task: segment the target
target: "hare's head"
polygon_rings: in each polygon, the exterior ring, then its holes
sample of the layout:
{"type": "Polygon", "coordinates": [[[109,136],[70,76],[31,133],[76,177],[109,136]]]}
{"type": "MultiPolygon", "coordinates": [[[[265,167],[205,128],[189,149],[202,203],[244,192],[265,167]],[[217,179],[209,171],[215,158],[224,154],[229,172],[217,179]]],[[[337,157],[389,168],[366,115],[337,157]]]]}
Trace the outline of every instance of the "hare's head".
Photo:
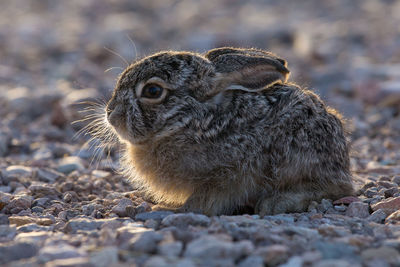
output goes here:
{"type": "Polygon", "coordinates": [[[113,95],[106,108],[107,119],[122,139],[131,143],[136,144],[171,136],[189,126],[193,117],[205,117],[211,105],[216,105],[215,97],[229,90],[238,90],[252,92],[261,91],[277,82],[286,82],[289,72],[286,67],[286,62],[272,54],[261,50],[249,49],[220,48],[211,50],[204,55],[187,52],[162,52],[145,58],[131,65],[122,73],[114,91],[113,95]]]}

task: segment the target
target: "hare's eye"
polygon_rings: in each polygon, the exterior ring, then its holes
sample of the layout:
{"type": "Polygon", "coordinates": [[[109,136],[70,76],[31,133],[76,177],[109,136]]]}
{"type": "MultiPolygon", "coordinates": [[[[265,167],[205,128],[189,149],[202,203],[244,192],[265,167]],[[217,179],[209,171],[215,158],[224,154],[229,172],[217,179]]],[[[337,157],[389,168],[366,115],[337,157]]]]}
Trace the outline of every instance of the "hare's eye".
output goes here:
{"type": "Polygon", "coordinates": [[[156,99],[162,96],[163,94],[164,89],[160,86],[156,84],[146,84],[142,90],[141,97],[153,99],[156,99]]]}

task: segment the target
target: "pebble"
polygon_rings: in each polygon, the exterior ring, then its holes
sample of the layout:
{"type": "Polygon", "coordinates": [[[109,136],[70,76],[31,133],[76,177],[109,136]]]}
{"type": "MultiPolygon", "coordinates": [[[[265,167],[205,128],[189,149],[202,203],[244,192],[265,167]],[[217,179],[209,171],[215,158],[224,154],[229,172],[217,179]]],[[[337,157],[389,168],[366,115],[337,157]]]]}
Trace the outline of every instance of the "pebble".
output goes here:
{"type": "Polygon", "coordinates": [[[173,212],[169,211],[150,211],[152,212],[147,212],[139,213],[135,215],[135,220],[141,221],[152,220],[160,221],[162,220],[166,217],[173,214],[173,212]]]}
{"type": "Polygon", "coordinates": [[[90,263],[98,267],[104,267],[113,266],[117,264],[118,262],[118,249],[115,247],[109,246],[111,247],[106,247],[99,249],[95,251],[90,254],[90,263]]]}
{"type": "Polygon", "coordinates": [[[78,157],[74,156],[70,156],[70,157],[63,158],[59,163],[57,170],[59,172],[66,174],[72,173],[72,172],[77,170],[81,171],[84,170],[84,165],[82,164],[82,160],[78,157]]]}
{"type": "Polygon", "coordinates": [[[70,258],[64,259],[54,260],[46,263],[45,267],[94,267],[98,265],[96,265],[91,263],[88,258],[84,257],[73,257],[75,258],[70,258]]]}
{"type": "Polygon", "coordinates": [[[40,263],[44,263],[55,260],[60,259],[65,259],[81,257],[86,256],[86,253],[83,253],[76,248],[70,245],[63,243],[59,243],[61,244],[54,244],[42,247],[39,251],[38,254],[38,260],[40,263]]]}
{"type": "Polygon", "coordinates": [[[392,213],[386,218],[385,223],[396,223],[400,221],[400,210],[398,210],[392,213]]]}
{"type": "Polygon", "coordinates": [[[260,247],[255,250],[254,254],[259,256],[262,257],[264,264],[275,266],[282,263],[286,262],[289,257],[289,249],[287,246],[281,245],[269,245],[271,246],[260,247]]]}
{"type": "Polygon", "coordinates": [[[189,226],[189,225],[196,226],[202,226],[207,227],[210,223],[211,222],[210,218],[201,214],[188,213],[184,214],[173,214],[166,217],[161,221],[162,225],[167,226],[173,226],[181,228],[185,228],[189,226]]]}
{"type": "Polygon", "coordinates": [[[9,241],[13,239],[17,234],[16,227],[15,225],[6,225],[2,224],[4,225],[0,225],[0,240],[5,241],[9,241]]]}
{"type": "Polygon", "coordinates": [[[370,215],[369,210],[369,206],[367,203],[359,202],[351,202],[346,211],[346,215],[351,217],[366,218],[370,215]]]}
{"type": "Polygon", "coordinates": [[[400,197],[397,197],[393,198],[389,198],[381,201],[375,204],[371,205],[372,210],[375,211],[379,209],[381,209],[388,215],[400,209],[400,197]]]}
{"type": "Polygon", "coordinates": [[[158,254],[165,256],[168,256],[177,257],[181,254],[183,247],[183,243],[180,241],[176,241],[172,242],[166,242],[159,244],[157,250],[158,254]]]}
{"type": "Polygon", "coordinates": [[[12,242],[11,244],[7,243],[0,244],[0,264],[4,264],[9,263],[9,262],[18,260],[32,257],[36,255],[38,251],[38,247],[34,244],[29,242],[30,243],[20,242],[12,242]]]}
{"type": "Polygon", "coordinates": [[[32,176],[33,171],[31,167],[17,165],[13,165],[6,168],[4,173],[3,173],[6,178],[15,177],[20,177],[20,176],[24,177],[28,177],[32,176]]]}
{"type": "Polygon", "coordinates": [[[39,168],[37,171],[37,176],[38,180],[44,182],[48,183],[52,183],[58,179],[64,176],[63,174],[52,169],[46,168],[39,168]]]}
{"type": "Polygon", "coordinates": [[[377,223],[382,223],[385,219],[387,216],[383,209],[379,209],[375,211],[369,216],[368,216],[366,220],[369,221],[377,223]]]}
{"type": "Polygon", "coordinates": [[[375,259],[380,259],[391,264],[398,264],[400,261],[400,253],[395,249],[391,247],[380,247],[378,248],[373,248],[367,249],[361,252],[361,257],[364,262],[367,263],[375,259]]]}
{"type": "Polygon", "coordinates": [[[51,199],[58,199],[58,197],[62,195],[61,194],[54,186],[48,184],[42,183],[35,183],[28,187],[28,188],[31,192],[31,193],[35,198],[39,198],[44,197],[51,199]]]}
{"type": "Polygon", "coordinates": [[[130,250],[142,252],[147,253],[152,253],[156,252],[157,248],[157,244],[163,239],[162,235],[153,231],[145,231],[135,234],[129,241],[129,248],[130,250]]]}
{"type": "Polygon", "coordinates": [[[188,244],[184,253],[184,257],[190,257],[202,259],[207,258],[215,259],[216,258],[223,258],[230,257],[235,260],[248,255],[255,249],[252,243],[248,241],[240,241],[235,243],[228,241],[222,240],[215,236],[206,235],[192,241],[188,244]]]}
{"type": "Polygon", "coordinates": [[[79,231],[89,231],[98,229],[101,225],[101,222],[92,219],[86,218],[72,218],[72,219],[68,221],[64,228],[64,232],[69,233],[76,233],[79,231]]]}
{"type": "Polygon", "coordinates": [[[112,212],[116,213],[119,217],[127,217],[128,215],[126,210],[129,206],[133,207],[133,205],[134,205],[132,200],[127,198],[121,198],[123,199],[119,200],[118,204],[116,205],[112,208],[112,212]]]}
{"type": "Polygon", "coordinates": [[[9,219],[10,224],[15,224],[17,227],[20,226],[32,223],[35,223],[36,221],[35,219],[29,216],[10,216],[9,219]]]}

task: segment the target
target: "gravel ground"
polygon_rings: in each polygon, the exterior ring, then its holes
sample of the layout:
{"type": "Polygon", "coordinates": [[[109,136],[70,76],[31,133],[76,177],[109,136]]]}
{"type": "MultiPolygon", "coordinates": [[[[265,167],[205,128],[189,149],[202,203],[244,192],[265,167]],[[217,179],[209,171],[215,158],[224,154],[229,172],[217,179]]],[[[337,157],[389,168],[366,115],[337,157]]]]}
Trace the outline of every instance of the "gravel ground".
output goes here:
{"type": "Polygon", "coordinates": [[[121,0],[105,1],[23,1],[16,0],[2,5],[0,12],[0,198],[0,265],[17,266],[288,266],[400,266],[400,28],[400,2],[387,0],[294,1],[176,1],[121,0]],[[85,105],[77,102],[88,100],[102,102],[109,97],[117,76],[125,66],[124,60],[130,61],[160,49],[184,49],[202,52],[221,45],[252,46],[271,50],[288,60],[293,80],[318,92],[327,102],[345,115],[352,149],[351,162],[357,196],[311,204],[307,212],[262,217],[251,215],[208,217],[200,214],[177,214],[152,210],[153,203],[147,202],[118,172],[118,144],[106,151],[97,150],[86,134],[75,135],[86,123],[70,123],[83,118],[85,105]]]}

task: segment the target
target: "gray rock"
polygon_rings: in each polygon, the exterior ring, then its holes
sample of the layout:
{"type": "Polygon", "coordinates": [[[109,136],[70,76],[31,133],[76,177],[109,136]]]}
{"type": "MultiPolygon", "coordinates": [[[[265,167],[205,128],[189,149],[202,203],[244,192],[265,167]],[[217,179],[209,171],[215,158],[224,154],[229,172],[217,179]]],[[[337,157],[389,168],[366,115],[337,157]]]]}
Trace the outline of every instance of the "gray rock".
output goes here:
{"type": "Polygon", "coordinates": [[[31,207],[33,198],[31,196],[23,195],[16,195],[9,203],[6,207],[7,210],[12,211],[14,211],[11,213],[17,213],[22,210],[28,209],[31,207]]]}
{"type": "Polygon", "coordinates": [[[312,246],[319,251],[324,259],[340,259],[344,258],[353,259],[358,259],[358,255],[356,255],[356,251],[355,247],[352,246],[345,243],[337,242],[328,242],[318,241],[312,246]]]}
{"type": "Polygon", "coordinates": [[[68,174],[76,170],[82,171],[84,168],[84,166],[81,158],[73,156],[69,157],[67,157],[62,159],[60,162],[58,168],[57,166],[57,171],[66,174],[68,174]]]}
{"type": "MultiPolygon", "coordinates": [[[[280,223],[285,223],[290,224],[294,223],[294,217],[290,214],[276,214],[278,215],[265,216],[264,219],[273,221],[282,224],[280,223]]],[[[311,208],[312,210],[312,207],[311,208]]]]}
{"type": "Polygon", "coordinates": [[[322,212],[326,212],[329,208],[333,208],[333,205],[331,200],[323,199],[322,199],[320,204],[318,204],[317,209],[318,211],[322,212]]]}
{"type": "Polygon", "coordinates": [[[400,175],[397,175],[392,178],[392,182],[393,182],[400,186],[400,175]]]}
{"type": "Polygon", "coordinates": [[[234,243],[233,242],[220,239],[218,237],[210,235],[206,235],[192,241],[188,244],[184,253],[184,257],[204,259],[208,258],[215,259],[232,258],[230,259],[236,260],[242,257],[250,254],[254,249],[253,244],[249,241],[241,241],[234,243]]]}
{"type": "Polygon", "coordinates": [[[280,245],[276,244],[277,245],[272,245],[261,247],[259,247],[255,250],[254,254],[263,258],[263,262],[266,264],[273,266],[284,263],[289,257],[289,249],[288,247],[284,245],[280,245]]]}
{"type": "Polygon", "coordinates": [[[160,221],[164,219],[166,217],[173,214],[173,212],[169,211],[150,211],[152,212],[147,212],[139,213],[135,215],[135,220],[142,221],[150,220],[150,219],[158,221],[160,221]]]}
{"type": "Polygon", "coordinates": [[[13,243],[1,243],[0,246],[0,264],[4,264],[9,262],[18,260],[32,257],[36,255],[38,251],[38,247],[35,244],[31,243],[24,243],[18,242],[20,243],[11,242],[13,243]]]}
{"type": "Polygon", "coordinates": [[[354,261],[349,260],[349,261],[341,259],[324,259],[326,260],[322,260],[312,265],[314,267],[361,267],[361,265],[356,263],[354,263],[354,261]]]}
{"type": "Polygon", "coordinates": [[[341,212],[345,212],[347,208],[345,205],[335,205],[334,208],[335,210],[341,212]]]}
{"type": "Polygon", "coordinates": [[[12,138],[11,133],[7,132],[9,131],[4,131],[3,128],[1,133],[0,131],[0,157],[3,157],[8,153],[12,138]]]}
{"type": "Polygon", "coordinates": [[[65,226],[64,228],[64,232],[69,233],[76,233],[81,230],[86,231],[94,230],[98,229],[101,225],[101,222],[92,219],[86,218],[74,218],[70,220],[69,220],[65,226]]]}
{"type": "Polygon", "coordinates": [[[16,228],[14,225],[0,225],[0,240],[13,240],[17,233],[16,228]]]}
{"type": "Polygon", "coordinates": [[[46,263],[45,267],[94,267],[99,265],[95,264],[94,264],[90,262],[88,258],[84,257],[75,257],[77,258],[60,259],[51,261],[46,263]]]}
{"type": "Polygon", "coordinates": [[[315,238],[319,236],[319,234],[317,230],[299,226],[287,226],[289,227],[285,227],[285,232],[293,234],[298,234],[307,238],[307,239],[311,239],[315,238]]]}
{"type": "Polygon", "coordinates": [[[164,242],[158,245],[158,246],[157,250],[159,254],[165,256],[169,256],[178,257],[182,251],[183,247],[183,243],[179,241],[175,241],[173,242],[164,242]]]}
{"type": "Polygon", "coordinates": [[[371,261],[375,259],[380,259],[387,263],[392,264],[398,265],[400,261],[400,254],[395,248],[391,247],[380,247],[378,248],[370,248],[365,250],[361,252],[361,256],[362,260],[366,263],[371,261]]]}
{"type": "Polygon", "coordinates": [[[185,228],[189,226],[189,225],[196,226],[203,226],[205,227],[209,225],[211,221],[210,218],[204,215],[200,214],[188,213],[184,213],[186,214],[173,214],[166,217],[161,221],[162,225],[167,226],[175,226],[179,228],[185,228]]]}
{"type": "Polygon", "coordinates": [[[7,215],[3,214],[0,214],[0,225],[7,225],[9,224],[9,220],[7,215]]]}
{"type": "Polygon", "coordinates": [[[114,247],[105,247],[90,254],[90,261],[94,266],[101,267],[106,267],[111,266],[117,263],[118,261],[118,248],[114,247]]]}
{"type": "Polygon", "coordinates": [[[10,194],[3,192],[0,191],[0,210],[1,210],[6,206],[8,205],[11,200],[13,196],[10,194]]]}
{"type": "Polygon", "coordinates": [[[6,168],[7,169],[3,173],[6,178],[9,177],[28,177],[32,176],[33,172],[33,169],[30,167],[17,165],[13,165],[6,168]]]}
{"type": "Polygon", "coordinates": [[[352,217],[365,218],[369,216],[370,215],[369,210],[369,206],[367,203],[359,202],[351,202],[346,211],[346,215],[352,217]]]}
{"type": "Polygon", "coordinates": [[[51,231],[53,227],[49,226],[37,225],[39,224],[34,223],[30,223],[28,224],[27,224],[17,227],[17,231],[20,232],[27,232],[44,231],[51,231]]]}
{"type": "Polygon", "coordinates": [[[0,186],[0,192],[6,193],[10,193],[12,190],[11,186],[0,186]]]}
{"type": "Polygon", "coordinates": [[[48,184],[40,183],[34,183],[28,187],[32,194],[35,198],[39,198],[44,197],[52,199],[53,198],[57,198],[62,194],[53,186],[48,184]]]}
{"type": "Polygon", "coordinates": [[[399,190],[397,186],[396,187],[392,187],[385,190],[384,189],[384,194],[385,198],[393,197],[396,193],[399,193],[399,190]]]}
{"type": "Polygon", "coordinates": [[[132,200],[128,198],[123,198],[121,199],[120,199],[117,205],[116,205],[112,208],[112,212],[116,213],[119,217],[125,217],[129,216],[127,214],[126,208],[134,205],[132,200]]]}
{"type": "Polygon", "coordinates": [[[44,241],[52,235],[52,233],[51,232],[43,231],[39,231],[37,232],[24,232],[20,233],[15,237],[15,241],[22,242],[38,244],[42,245],[44,241]]]}
{"type": "Polygon", "coordinates": [[[61,177],[65,176],[60,172],[55,171],[55,170],[47,168],[39,168],[36,174],[39,181],[47,182],[48,183],[52,183],[61,177]]]}
{"type": "Polygon", "coordinates": [[[134,251],[138,251],[146,253],[153,253],[155,252],[157,248],[157,244],[163,239],[163,236],[159,233],[157,233],[153,231],[145,231],[147,232],[142,232],[137,234],[133,237],[131,239],[129,242],[129,249],[134,251]]]}
{"type": "Polygon", "coordinates": [[[238,267],[247,267],[251,266],[252,267],[262,267],[264,266],[263,259],[261,256],[256,256],[252,255],[247,257],[239,263],[238,267]]]}
{"type": "Polygon", "coordinates": [[[382,223],[386,218],[387,216],[383,209],[379,209],[375,211],[372,214],[365,219],[368,221],[378,223],[382,223]]]}
{"type": "Polygon", "coordinates": [[[44,263],[58,259],[66,259],[80,257],[86,256],[85,253],[81,252],[81,251],[74,247],[64,243],[59,243],[61,244],[55,244],[47,245],[40,249],[38,253],[38,260],[40,263],[44,263]]]}

